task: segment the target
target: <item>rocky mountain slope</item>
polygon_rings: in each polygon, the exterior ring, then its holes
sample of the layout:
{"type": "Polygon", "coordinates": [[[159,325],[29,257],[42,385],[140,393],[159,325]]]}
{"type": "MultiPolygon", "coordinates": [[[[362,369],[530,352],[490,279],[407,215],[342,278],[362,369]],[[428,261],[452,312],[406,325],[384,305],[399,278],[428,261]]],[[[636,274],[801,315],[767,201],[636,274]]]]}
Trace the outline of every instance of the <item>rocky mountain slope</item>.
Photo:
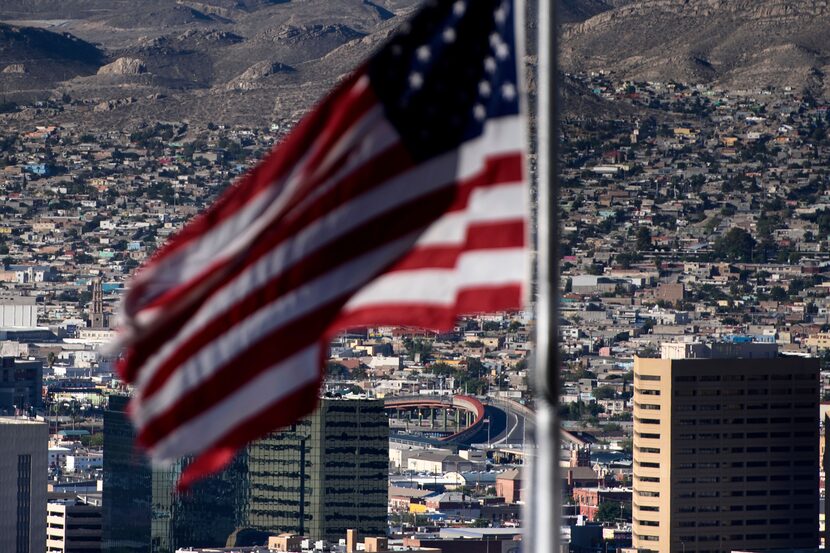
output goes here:
{"type": "Polygon", "coordinates": [[[733,88],[759,88],[765,86],[808,88],[815,94],[826,94],[830,85],[824,76],[830,68],[830,6],[822,0],[643,0],[624,2],[618,0],[615,7],[597,14],[582,22],[566,25],[562,43],[563,66],[568,71],[612,70],[635,80],[674,80],[686,82],[714,82],[733,88]]]}
{"type": "Polygon", "coordinates": [[[60,34],[41,29],[0,24],[0,90],[5,98],[12,96],[32,98],[48,96],[59,83],[78,76],[95,74],[105,59],[104,53],[95,46],[68,34],[60,34]]]}
{"type": "MultiPolygon", "coordinates": [[[[357,65],[417,6],[417,0],[144,0],[140,2],[117,0],[11,0],[0,3],[0,21],[10,24],[0,28],[0,71],[8,67],[8,74],[0,73],[4,97],[17,101],[65,98],[97,108],[88,117],[100,119],[101,124],[124,124],[136,119],[201,119],[216,122],[259,124],[270,122],[278,111],[283,119],[294,119],[328,88],[357,65]],[[26,66],[26,60],[52,58],[42,64],[44,79],[26,66]],[[19,46],[13,34],[42,38],[19,46]]],[[[76,110],[67,109],[60,117],[71,117],[76,110]]]]}
{"type": "MultiPolygon", "coordinates": [[[[0,8],[0,83],[2,100],[73,99],[58,118],[80,117],[99,125],[122,125],[149,120],[188,119],[226,123],[260,124],[295,119],[338,80],[365,59],[417,6],[420,0],[140,0],[4,0],[0,8]]],[[[561,42],[563,68],[568,71],[612,70],[631,79],[715,83],[734,88],[792,87],[826,95],[830,84],[825,75],[830,68],[830,8],[825,0],[556,0],[564,30],[561,42]]],[[[528,36],[533,43],[534,13],[530,10],[528,36]]]]}

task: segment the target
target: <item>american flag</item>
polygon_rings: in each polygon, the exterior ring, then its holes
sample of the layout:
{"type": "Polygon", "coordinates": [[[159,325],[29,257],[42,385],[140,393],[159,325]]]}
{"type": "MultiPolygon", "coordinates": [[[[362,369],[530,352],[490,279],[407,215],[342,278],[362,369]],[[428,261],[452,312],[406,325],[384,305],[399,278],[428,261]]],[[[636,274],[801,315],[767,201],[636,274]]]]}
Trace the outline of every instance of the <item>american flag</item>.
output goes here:
{"type": "Polygon", "coordinates": [[[157,462],[187,456],[193,457],[179,484],[184,486],[227,465],[239,447],[310,412],[316,405],[329,336],[342,328],[374,324],[394,324],[439,329],[452,328],[457,314],[520,308],[528,269],[525,249],[528,196],[524,173],[525,118],[520,108],[515,4],[513,0],[429,1],[378,53],[326,97],[273,152],[165,245],[133,278],[122,307],[120,373],[135,388],[129,411],[141,444],[157,462]]]}

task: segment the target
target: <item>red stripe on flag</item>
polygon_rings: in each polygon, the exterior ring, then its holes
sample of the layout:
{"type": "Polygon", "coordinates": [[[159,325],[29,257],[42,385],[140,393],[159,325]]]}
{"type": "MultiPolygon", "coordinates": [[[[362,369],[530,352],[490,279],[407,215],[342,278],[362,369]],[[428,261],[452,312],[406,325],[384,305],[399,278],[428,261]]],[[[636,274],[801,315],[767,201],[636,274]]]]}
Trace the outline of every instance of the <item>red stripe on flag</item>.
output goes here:
{"type": "Polygon", "coordinates": [[[471,225],[468,230],[465,242],[456,246],[438,246],[416,247],[397,263],[387,272],[400,271],[428,268],[454,268],[460,255],[467,251],[482,249],[515,248],[525,246],[525,220],[513,221],[471,225]]]}
{"type": "Polygon", "coordinates": [[[477,188],[481,188],[510,183],[519,183],[523,181],[523,154],[515,152],[489,155],[485,158],[486,162],[482,170],[472,177],[459,183],[460,187],[455,202],[447,208],[448,213],[465,209],[469,202],[470,196],[477,188]]]}

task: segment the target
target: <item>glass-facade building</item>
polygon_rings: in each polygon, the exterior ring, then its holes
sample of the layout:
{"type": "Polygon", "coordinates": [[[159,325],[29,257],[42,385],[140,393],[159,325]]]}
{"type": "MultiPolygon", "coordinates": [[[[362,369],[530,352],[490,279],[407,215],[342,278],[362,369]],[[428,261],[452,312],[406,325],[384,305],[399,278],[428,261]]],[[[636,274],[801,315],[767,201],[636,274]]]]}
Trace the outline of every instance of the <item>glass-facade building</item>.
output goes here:
{"type": "Polygon", "coordinates": [[[356,528],[364,535],[385,536],[387,526],[389,425],[382,401],[322,399],[317,412],[280,432],[274,433],[250,445],[246,453],[249,494],[246,517],[248,527],[266,531],[284,531],[332,542],[344,537],[347,529],[356,528]]]}
{"type": "Polygon", "coordinates": [[[356,528],[364,535],[385,535],[387,513],[388,421],[381,401],[322,399],[316,412],[289,427],[250,444],[223,473],[196,484],[184,497],[174,493],[175,485],[186,460],[164,469],[152,469],[134,444],[135,435],[125,412],[127,397],[112,397],[105,416],[103,546],[104,553],[131,553],[136,552],[171,553],[180,547],[224,546],[232,533],[243,528],[273,533],[289,532],[317,539],[336,540],[345,536],[346,529],[356,528]]]}

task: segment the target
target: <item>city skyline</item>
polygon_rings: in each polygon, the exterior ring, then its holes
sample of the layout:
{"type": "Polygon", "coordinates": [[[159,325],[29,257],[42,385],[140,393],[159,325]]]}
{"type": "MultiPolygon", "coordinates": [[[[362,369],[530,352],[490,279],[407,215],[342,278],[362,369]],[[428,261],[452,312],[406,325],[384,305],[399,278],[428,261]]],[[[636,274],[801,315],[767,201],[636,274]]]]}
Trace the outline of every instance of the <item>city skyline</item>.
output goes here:
{"type": "MultiPolygon", "coordinates": [[[[828,546],[826,465],[830,395],[830,88],[825,83],[830,8],[818,2],[776,0],[715,5],[705,0],[573,0],[553,5],[561,28],[556,74],[540,75],[545,53],[537,51],[538,5],[515,15],[492,3],[493,33],[480,33],[482,59],[448,71],[439,54],[464,38],[451,24],[430,38],[417,33],[387,50],[394,60],[366,62],[421,5],[414,0],[273,2],[266,0],[23,2],[0,3],[0,382],[0,436],[4,435],[0,466],[0,553],[237,551],[247,553],[373,552],[540,553],[533,537],[550,534],[566,553],[816,552],[828,546]],[[519,229],[528,202],[482,190],[469,213],[451,211],[443,223],[501,224],[483,235],[501,248],[529,243],[531,258],[549,247],[558,266],[549,356],[557,361],[556,405],[535,379],[537,320],[545,327],[540,283],[532,281],[525,308],[463,314],[440,331],[410,327],[424,307],[394,305],[398,324],[349,328],[319,341],[310,390],[298,407],[321,406],[313,413],[245,446],[254,404],[246,394],[219,423],[188,427],[176,437],[190,445],[209,435],[241,452],[218,451],[229,467],[180,494],[176,487],[194,458],[152,467],[128,419],[128,399],[149,400],[149,415],[163,420],[142,437],[156,439],[169,418],[148,378],[126,379],[109,344],[119,335],[119,306],[137,289],[130,277],[273,150],[291,138],[321,96],[334,87],[366,94],[365,80],[348,80],[355,66],[365,72],[382,124],[371,118],[366,141],[342,160],[346,168],[399,134],[415,166],[449,144],[469,154],[470,137],[528,106],[533,134],[518,130],[502,146],[516,157],[488,187],[531,183],[529,230],[519,229]],[[556,145],[556,244],[545,244],[538,202],[549,159],[538,150],[546,76],[558,86],[556,145]],[[554,498],[527,469],[550,446],[540,430],[554,430],[560,445],[548,467],[562,495],[554,498]],[[530,524],[534,496],[551,499],[551,518],[530,524]],[[527,56],[504,24],[526,17],[527,56]],[[400,107],[420,93],[433,94],[416,115],[400,107]],[[441,79],[424,77],[436,66],[441,79]]],[[[345,233],[383,202],[376,197],[327,229],[344,240],[320,258],[325,271],[371,243],[385,243],[410,216],[437,213],[440,200],[418,203],[354,239],[345,233]]],[[[322,332],[304,319],[250,348],[251,358],[226,365],[224,385],[198,391],[187,409],[213,405],[273,349],[291,350],[322,332]]],[[[231,351],[210,333],[209,354],[184,377],[188,388],[231,351]]],[[[522,262],[505,259],[469,272],[480,281],[527,272],[522,262]]],[[[438,278],[399,287],[398,295],[445,298],[438,278]]],[[[395,189],[394,202],[438,181],[426,173],[395,189]]],[[[319,116],[307,140],[324,142],[336,117],[319,116]]],[[[474,4],[461,0],[442,4],[448,17],[460,19],[474,4]]],[[[346,281],[339,277],[298,304],[309,305],[346,281]]],[[[261,306],[278,296],[255,292],[248,307],[261,306]]],[[[448,264],[451,239],[429,261],[448,264]]],[[[350,136],[363,125],[336,127],[332,137],[350,136]]],[[[282,377],[260,386],[263,394],[284,384],[282,377]]],[[[300,167],[306,158],[294,152],[286,166],[300,167]]],[[[224,323],[243,321],[243,311],[230,311],[224,323]]],[[[317,157],[300,174],[325,167],[317,157]]],[[[461,242],[476,251],[486,245],[476,239],[461,242]]]]}

